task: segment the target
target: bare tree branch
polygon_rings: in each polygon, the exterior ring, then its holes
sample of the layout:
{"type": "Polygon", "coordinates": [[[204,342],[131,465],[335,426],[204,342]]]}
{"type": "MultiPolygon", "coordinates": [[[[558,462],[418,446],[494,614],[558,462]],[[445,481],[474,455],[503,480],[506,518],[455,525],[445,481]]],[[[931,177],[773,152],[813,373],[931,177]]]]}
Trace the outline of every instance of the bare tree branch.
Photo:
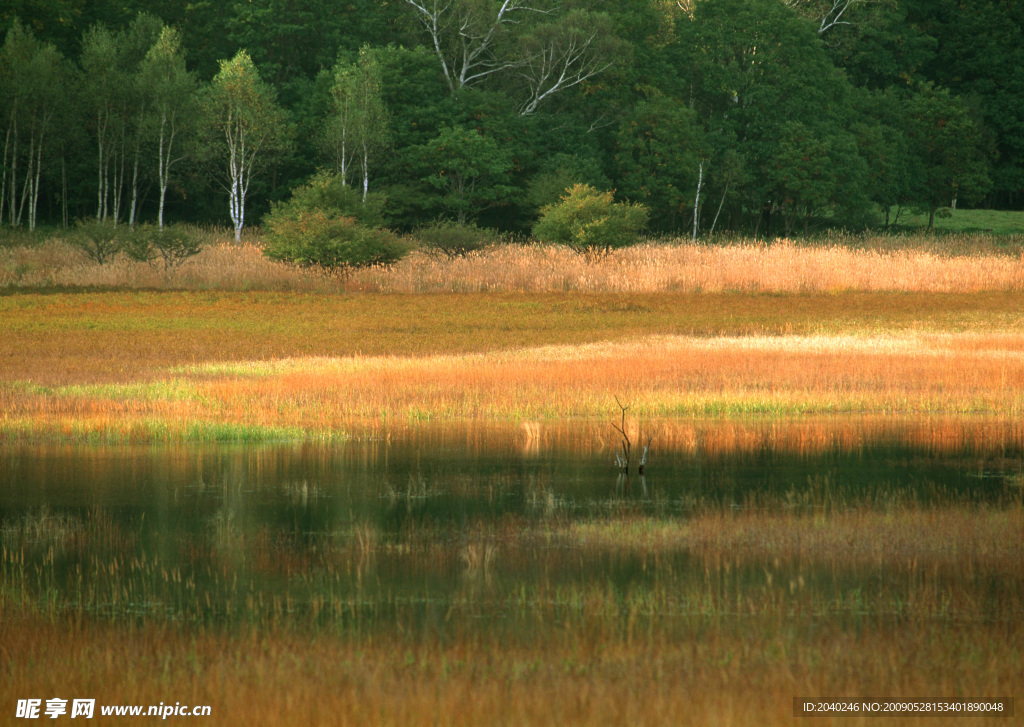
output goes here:
{"type": "MultiPolygon", "coordinates": [[[[866,1],[864,0],[831,0],[831,5],[818,19],[819,21],[818,34],[822,34],[834,27],[838,25],[851,25],[850,21],[843,20],[843,16],[851,6],[866,1]]],[[[809,4],[807,0],[784,0],[784,4],[791,8],[798,9],[805,7],[809,4]]]]}
{"type": "Polygon", "coordinates": [[[492,74],[516,67],[519,62],[515,60],[499,60],[495,53],[495,48],[506,26],[518,24],[523,13],[547,14],[552,11],[530,5],[526,0],[501,0],[493,15],[481,13],[479,3],[471,3],[464,0],[406,0],[416,13],[418,18],[430,37],[447,83],[452,92],[471,85],[492,74]]]}
{"type": "Polygon", "coordinates": [[[560,92],[583,83],[611,67],[619,44],[606,17],[582,11],[575,11],[559,22],[548,24],[539,28],[522,44],[526,54],[519,73],[526,82],[529,96],[520,106],[520,113],[525,116],[534,113],[542,102],[560,92]]]}

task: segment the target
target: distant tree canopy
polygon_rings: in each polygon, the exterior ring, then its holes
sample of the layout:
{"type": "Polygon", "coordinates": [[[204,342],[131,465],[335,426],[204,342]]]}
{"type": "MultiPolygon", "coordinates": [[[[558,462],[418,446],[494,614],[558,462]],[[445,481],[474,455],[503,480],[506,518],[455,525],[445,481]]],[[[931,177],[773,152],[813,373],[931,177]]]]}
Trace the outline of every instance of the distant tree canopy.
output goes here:
{"type": "Polygon", "coordinates": [[[10,1],[0,12],[0,225],[32,227],[92,219],[108,225],[186,221],[232,223],[237,235],[326,169],[339,187],[388,227],[407,231],[444,220],[528,234],[546,209],[577,184],[645,208],[652,232],[695,235],[730,229],[758,235],[796,235],[820,225],[889,225],[906,208],[930,214],[955,204],[1024,209],[1024,2],[932,0],[406,0],[384,4],[375,0],[89,0],[10,1]]]}

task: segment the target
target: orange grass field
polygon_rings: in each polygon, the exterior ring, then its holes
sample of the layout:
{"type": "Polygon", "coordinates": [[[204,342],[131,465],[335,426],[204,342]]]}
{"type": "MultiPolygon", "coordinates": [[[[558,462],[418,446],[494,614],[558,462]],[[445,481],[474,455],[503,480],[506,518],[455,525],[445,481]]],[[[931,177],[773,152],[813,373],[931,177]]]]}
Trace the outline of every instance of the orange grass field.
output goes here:
{"type": "Polygon", "coordinates": [[[1024,299],[1016,293],[674,294],[361,294],[114,292],[30,293],[0,297],[0,434],[8,438],[82,438],[112,441],[166,439],[347,436],[430,421],[524,422],[606,417],[615,412],[614,395],[631,403],[631,414],[651,419],[708,416],[856,414],[1018,416],[1024,408],[1024,299]]]}
{"type": "MultiPolygon", "coordinates": [[[[121,261],[99,270],[58,243],[0,254],[0,440],[11,446],[29,443],[359,438],[415,429],[429,443],[432,428],[502,428],[525,454],[576,447],[612,452],[617,397],[630,405],[630,434],[655,433],[659,447],[726,456],[767,447],[800,453],[855,450],[894,433],[927,451],[976,451],[996,460],[1024,446],[1024,262],[1019,255],[978,249],[958,256],[927,248],[894,249],[865,245],[644,246],[592,260],[549,248],[498,249],[447,263],[418,253],[393,269],[360,271],[345,279],[270,264],[253,247],[215,247],[173,273],[121,261]],[[115,286],[100,291],[61,286],[115,286]]],[[[412,559],[424,573],[461,567],[460,595],[434,632],[404,622],[400,603],[378,603],[399,613],[386,627],[346,633],[290,621],[288,604],[246,605],[255,621],[220,626],[156,619],[108,623],[82,614],[55,595],[28,593],[53,567],[55,550],[125,542],[125,554],[95,567],[115,591],[140,583],[160,594],[168,577],[155,570],[124,575],[134,556],[132,537],[39,517],[31,528],[5,525],[0,555],[0,710],[23,697],[86,694],[106,704],[173,702],[216,705],[212,724],[461,724],[947,725],[978,722],[955,717],[794,719],[793,698],[1017,698],[1016,718],[984,722],[1020,724],[1024,678],[1021,492],[1012,482],[1009,505],[857,505],[844,510],[712,509],[680,521],[634,514],[582,522],[501,520],[492,531],[401,543],[402,552],[386,553],[368,530],[309,553],[257,538],[222,545],[244,561],[308,583],[332,576],[347,584],[394,558],[412,559]],[[638,559],[676,586],[626,594],[595,578],[567,594],[546,590],[501,595],[487,566],[570,572],[589,557],[638,559]],[[479,603],[512,621],[507,632],[478,630],[472,619],[479,603]],[[664,563],[682,554],[694,563],[683,576],[664,563]],[[48,544],[41,562],[25,565],[25,550],[48,544]],[[881,579],[863,591],[850,585],[862,577],[881,579]]]]}

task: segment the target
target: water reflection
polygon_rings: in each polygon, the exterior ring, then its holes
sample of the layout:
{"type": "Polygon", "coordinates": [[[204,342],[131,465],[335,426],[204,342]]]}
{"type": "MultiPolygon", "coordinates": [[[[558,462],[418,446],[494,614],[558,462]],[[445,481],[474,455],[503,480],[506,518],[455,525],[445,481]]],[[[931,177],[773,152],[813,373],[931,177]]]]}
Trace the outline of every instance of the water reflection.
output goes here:
{"type": "Polygon", "coordinates": [[[119,618],[142,615],[191,620],[293,619],[355,626],[404,620],[419,626],[443,623],[454,613],[492,620],[541,611],[560,614],[633,609],[661,618],[668,614],[739,613],[747,603],[791,613],[824,609],[890,611],[924,593],[957,593],[990,617],[1019,612],[1020,558],[987,542],[971,545],[978,509],[998,527],[1013,527],[1021,507],[1024,460],[1019,429],[1012,422],[925,421],[877,423],[844,419],[783,427],[778,422],[661,424],[644,476],[619,473],[602,423],[493,428],[425,428],[406,435],[327,445],[309,443],[251,446],[7,446],[0,451],[0,524],[4,591],[18,602],[119,618]],[[915,525],[914,514],[931,508],[941,513],[965,511],[964,551],[935,557],[930,573],[922,575],[932,524],[915,525]],[[915,552],[888,563],[884,553],[865,571],[862,537],[893,538],[915,552]],[[965,561],[984,597],[973,599],[957,579],[965,561]],[[790,526],[808,529],[795,550],[775,532],[790,526]],[[847,541],[822,541],[821,532],[843,533],[848,511],[856,514],[847,541]]]}

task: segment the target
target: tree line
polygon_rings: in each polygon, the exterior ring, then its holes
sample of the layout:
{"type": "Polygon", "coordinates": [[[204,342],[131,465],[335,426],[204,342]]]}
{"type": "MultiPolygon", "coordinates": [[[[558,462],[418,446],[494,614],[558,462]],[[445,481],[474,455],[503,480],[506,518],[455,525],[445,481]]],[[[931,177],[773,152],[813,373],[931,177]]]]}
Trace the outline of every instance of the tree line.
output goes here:
{"type": "Polygon", "coordinates": [[[722,230],[791,236],[821,225],[896,225],[907,209],[935,214],[955,205],[1022,206],[1024,198],[1024,7],[1006,1],[898,0],[520,0],[257,0],[241,2],[26,0],[0,12],[0,135],[0,225],[30,228],[89,220],[133,226],[140,222],[231,222],[236,235],[319,173],[348,189],[388,227],[407,231],[441,219],[511,232],[529,232],[542,210],[579,184],[646,207],[653,231],[697,237],[722,230]]]}

